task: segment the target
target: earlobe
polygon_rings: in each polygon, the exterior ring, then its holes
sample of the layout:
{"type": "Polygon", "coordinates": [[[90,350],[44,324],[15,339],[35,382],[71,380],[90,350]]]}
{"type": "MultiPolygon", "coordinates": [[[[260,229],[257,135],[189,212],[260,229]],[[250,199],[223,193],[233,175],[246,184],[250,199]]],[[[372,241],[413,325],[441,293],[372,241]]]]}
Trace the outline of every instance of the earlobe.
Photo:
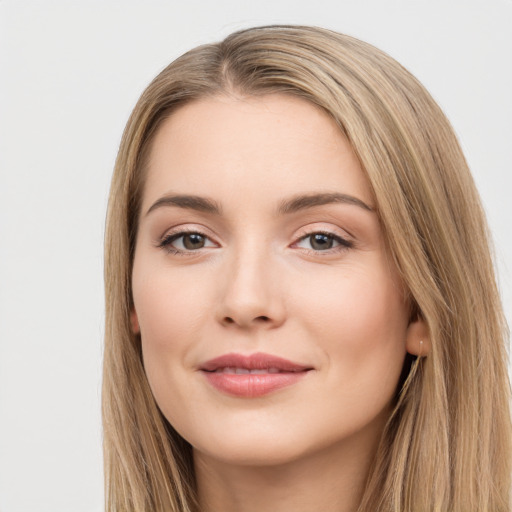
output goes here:
{"type": "Polygon", "coordinates": [[[406,345],[406,349],[409,354],[421,357],[427,356],[430,352],[431,348],[431,342],[428,327],[425,321],[420,317],[419,317],[410,323],[407,329],[406,345]]]}
{"type": "Polygon", "coordinates": [[[131,324],[132,332],[137,335],[140,334],[140,328],[137,314],[134,308],[132,307],[130,314],[130,320],[131,324]]]}

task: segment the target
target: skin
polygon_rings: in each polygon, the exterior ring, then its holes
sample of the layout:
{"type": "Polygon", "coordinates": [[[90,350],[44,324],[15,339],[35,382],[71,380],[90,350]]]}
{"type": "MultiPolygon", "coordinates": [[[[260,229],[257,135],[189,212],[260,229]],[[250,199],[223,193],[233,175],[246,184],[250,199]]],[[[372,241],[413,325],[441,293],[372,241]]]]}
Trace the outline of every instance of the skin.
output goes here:
{"type": "Polygon", "coordinates": [[[406,352],[417,353],[427,333],[421,320],[410,321],[404,291],[386,248],[369,184],[349,144],[327,113],[301,99],[277,94],[256,98],[221,96],[197,101],[180,108],[159,128],[150,151],[132,277],[134,308],[132,316],[134,330],[141,333],[145,369],[156,400],[166,418],[193,447],[201,509],[208,512],[299,511],[356,511],[383,426],[388,419],[406,352]],[[257,398],[232,397],[214,388],[197,368],[207,360],[232,352],[246,355],[261,351],[314,368],[297,383],[257,398]],[[352,202],[337,202],[307,207],[291,213],[276,212],[282,202],[301,194],[344,193],[364,203],[368,208],[352,202]],[[221,208],[220,214],[156,202],[173,193],[207,197],[221,208]],[[184,230],[203,233],[203,242],[186,250],[190,237],[170,239],[184,230]],[[328,233],[320,246],[313,243],[311,233],[328,233]],[[347,247],[333,236],[348,241],[347,247]]]}

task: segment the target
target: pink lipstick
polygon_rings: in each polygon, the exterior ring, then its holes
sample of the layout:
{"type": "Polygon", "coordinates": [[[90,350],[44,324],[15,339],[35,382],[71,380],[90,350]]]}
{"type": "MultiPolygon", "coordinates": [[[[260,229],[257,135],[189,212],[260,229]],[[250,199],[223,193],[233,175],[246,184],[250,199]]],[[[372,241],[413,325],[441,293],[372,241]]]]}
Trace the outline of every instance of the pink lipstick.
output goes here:
{"type": "Polygon", "coordinates": [[[204,375],[211,385],[220,391],[230,395],[249,398],[262,396],[282,388],[295,384],[305,376],[313,367],[301,365],[282,358],[263,353],[255,353],[248,356],[230,353],[208,361],[202,364],[199,369],[204,375]]]}

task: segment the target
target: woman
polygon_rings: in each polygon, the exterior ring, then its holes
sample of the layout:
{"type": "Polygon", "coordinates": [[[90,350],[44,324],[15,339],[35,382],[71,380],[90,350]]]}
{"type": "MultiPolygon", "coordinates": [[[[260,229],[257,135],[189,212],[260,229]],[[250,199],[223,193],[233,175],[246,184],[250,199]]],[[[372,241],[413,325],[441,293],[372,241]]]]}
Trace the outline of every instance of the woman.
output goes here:
{"type": "Polygon", "coordinates": [[[423,87],[394,60],[364,42],[315,27],[258,27],[235,33],[221,43],[197,47],[172,63],[146,89],[133,112],[122,139],[112,184],[106,234],[106,336],[103,397],[107,509],[143,511],[319,510],[328,511],[510,511],[510,414],[505,347],[506,327],[496,287],[483,213],[468,168],[449,123],[423,87]]]}

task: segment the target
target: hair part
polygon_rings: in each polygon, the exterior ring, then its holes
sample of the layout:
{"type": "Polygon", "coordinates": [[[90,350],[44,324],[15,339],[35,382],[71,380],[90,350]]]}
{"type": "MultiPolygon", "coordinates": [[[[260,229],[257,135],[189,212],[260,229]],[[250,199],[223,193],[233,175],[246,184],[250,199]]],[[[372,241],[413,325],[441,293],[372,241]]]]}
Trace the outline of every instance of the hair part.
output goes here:
{"type": "Polygon", "coordinates": [[[140,339],[129,327],[132,304],[131,275],[145,175],[153,138],[160,126],[175,110],[195,100],[219,95],[258,96],[277,93],[297,96],[324,109],[334,119],[356,153],[367,176],[389,248],[409,296],[413,313],[422,316],[428,325],[432,347],[429,357],[417,359],[385,430],[359,511],[404,511],[498,512],[510,510],[511,434],[506,348],[507,330],[495,280],[487,228],[479,197],[454,132],[441,110],[420,83],[391,57],[359,40],[324,29],[298,26],[269,26],[235,32],[220,43],[201,46],[180,57],[163,70],[144,91],[127,124],[116,161],[107,216],[105,259],[106,319],[103,402],[106,507],[107,511],[197,511],[191,447],[174,431],[158,409],[144,373],[140,339]]]}

